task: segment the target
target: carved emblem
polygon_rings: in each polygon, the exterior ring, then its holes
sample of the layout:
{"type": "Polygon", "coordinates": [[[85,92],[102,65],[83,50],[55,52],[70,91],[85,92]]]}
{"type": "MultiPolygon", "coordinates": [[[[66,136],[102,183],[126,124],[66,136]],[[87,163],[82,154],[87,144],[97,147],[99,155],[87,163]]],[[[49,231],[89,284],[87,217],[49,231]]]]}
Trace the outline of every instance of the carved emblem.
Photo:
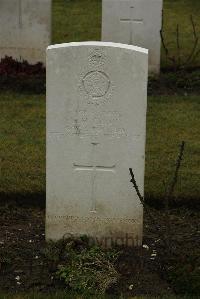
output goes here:
{"type": "Polygon", "coordinates": [[[83,79],[83,83],[85,90],[88,94],[89,95],[93,97],[101,97],[105,96],[109,89],[110,85],[110,81],[108,77],[104,72],[98,71],[92,71],[88,73],[87,73],[83,79]]]}
{"type": "Polygon", "coordinates": [[[83,101],[89,105],[93,105],[97,106],[102,105],[109,101],[113,91],[113,83],[110,79],[108,72],[107,74],[107,69],[106,65],[108,59],[104,50],[105,49],[97,48],[90,50],[88,57],[88,63],[82,73],[80,77],[79,86],[79,92],[81,93],[82,103],[83,101]]]}
{"type": "Polygon", "coordinates": [[[100,67],[104,65],[105,63],[106,57],[104,53],[99,49],[98,48],[94,50],[90,53],[89,58],[89,65],[93,67],[100,67]]]}

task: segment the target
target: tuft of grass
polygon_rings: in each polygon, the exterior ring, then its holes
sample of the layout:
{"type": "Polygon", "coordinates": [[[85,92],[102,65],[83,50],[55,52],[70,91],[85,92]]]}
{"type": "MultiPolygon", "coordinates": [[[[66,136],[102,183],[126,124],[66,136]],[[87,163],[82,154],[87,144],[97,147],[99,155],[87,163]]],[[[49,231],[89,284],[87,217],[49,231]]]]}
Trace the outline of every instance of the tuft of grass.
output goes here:
{"type": "Polygon", "coordinates": [[[98,246],[90,245],[86,236],[79,239],[74,239],[72,238],[55,242],[49,242],[46,248],[44,249],[43,254],[47,261],[54,265],[57,270],[54,277],[64,282],[67,290],[81,294],[90,295],[103,295],[111,286],[117,282],[119,275],[115,267],[115,263],[119,255],[119,251],[114,249],[104,250],[98,246]]]}

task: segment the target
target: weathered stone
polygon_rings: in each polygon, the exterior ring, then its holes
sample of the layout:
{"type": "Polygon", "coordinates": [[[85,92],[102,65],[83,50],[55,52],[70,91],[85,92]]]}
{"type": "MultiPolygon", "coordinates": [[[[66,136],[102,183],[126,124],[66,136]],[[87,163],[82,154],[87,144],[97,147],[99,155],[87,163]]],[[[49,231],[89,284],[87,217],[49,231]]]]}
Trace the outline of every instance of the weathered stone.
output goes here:
{"type": "Polygon", "coordinates": [[[103,10],[102,15],[102,39],[103,41],[124,43],[146,48],[149,49],[149,73],[160,73],[160,55],[161,41],[160,34],[162,19],[162,0],[103,0],[102,5],[103,10]]]}
{"type": "Polygon", "coordinates": [[[26,60],[30,63],[34,63],[41,62],[45,64],[46,52],[46,48],[51,42],[51,0],[0,0],[0,58],[4,58],[6,56],[10,56],[19,61],[26,60]]]}
{"type": "Polygon", "coordinates": [[[144,181],[145,141],[146,121],[148,51],[141,48],[119,44],[95,42],[85,42],[56,45],[48,47],[47,54],[47,204],[46,227],[46,238],[55,240],[71,234],[75,236],[88,235],[91,241],[96,242],[105,246],[110,246],[112,242],[133,245],[142,244],[142,234],[143,208],[130,181],[129,167],[133,168],[139,188],[143,195],[144,181]]]}

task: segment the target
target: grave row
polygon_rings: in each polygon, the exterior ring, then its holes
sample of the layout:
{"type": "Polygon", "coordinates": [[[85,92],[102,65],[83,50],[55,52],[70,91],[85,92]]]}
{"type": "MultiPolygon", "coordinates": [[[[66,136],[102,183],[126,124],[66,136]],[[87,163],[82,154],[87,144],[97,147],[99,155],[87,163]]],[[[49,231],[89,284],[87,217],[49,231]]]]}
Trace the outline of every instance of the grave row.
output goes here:
{"type": "MultiPolygon", "coordinates": [[[[52,0],[0,0],[0,58],[10,56],[18,60],[26,60],[31,64],[39,62],[45,63],[45,53],[46,49],[51,43],[51,12],[52,0]]],[[[124,43],[149,49],[149,72],[155,74],[159,73],[160,67],[160,34],[162,19],[162,0],[102,0],[102,41],[124,43]]]]}
{"type": "Polygon", "coordinates": [[[51,30],[51,0],[0,0],[0,57],[7,55],[19,60],[27,59],[31,64],[40,61],[46,63],[47,77],[47,160],[46,238],[56,240],[65,237],[87,235],[92,242],[105,246],[110,246],[114,243],[131,246],[142,245],[143,207],[130,181],[129,168],[133,169],[138,186],[142,195],[144,194],[144,176],[148,67],[155,73],[159,72],[160,48],[159,32],[161,24],[161,16],[162,0],[103,0],[103,11],[102,38],[106,42],[88,42],[54,45],[47,47],[47,60],[45,53],[46,47],[50,44],[51,30]],[[150,48],[150,58],[148,61],[148,50],[143,47],[150,48]]]}

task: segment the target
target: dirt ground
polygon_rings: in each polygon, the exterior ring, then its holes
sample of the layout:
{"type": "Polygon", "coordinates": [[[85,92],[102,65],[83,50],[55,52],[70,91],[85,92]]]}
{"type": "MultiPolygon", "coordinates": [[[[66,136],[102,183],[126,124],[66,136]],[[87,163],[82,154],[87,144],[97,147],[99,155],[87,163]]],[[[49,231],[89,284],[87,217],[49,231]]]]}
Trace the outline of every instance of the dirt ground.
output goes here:
{"type": "MultiPolygon", "coordinates": [[[[117,262],[116,267],[120,275],[117,284],[113,285],[109,292],[113,294],[142,295],[146,294],[151,295],[176,294],[198,294],[200,290],[200,235],[199,212],[197,209],[187,208],[185,206],[170,209],[168,219],[164,210],[160,209],[148,208],[148,213],[145,213],[144,224],[144,237],[143,248],[128,249],[126,248],[120,248],[121,252],[117,262]],[[150,212],[152,217],[147,216],[150,212]]],[[[0,208],[0,223],[1,227],[0,234],[0,290],[5,292],[9,291],[35,291],[50,292],[56,289],[64,288],[62,283],[54,277],[57,265],[44,258],[43,251],[45,247],[45,210],[41,208],[17,206],[4,204],[0,208]]]]}

